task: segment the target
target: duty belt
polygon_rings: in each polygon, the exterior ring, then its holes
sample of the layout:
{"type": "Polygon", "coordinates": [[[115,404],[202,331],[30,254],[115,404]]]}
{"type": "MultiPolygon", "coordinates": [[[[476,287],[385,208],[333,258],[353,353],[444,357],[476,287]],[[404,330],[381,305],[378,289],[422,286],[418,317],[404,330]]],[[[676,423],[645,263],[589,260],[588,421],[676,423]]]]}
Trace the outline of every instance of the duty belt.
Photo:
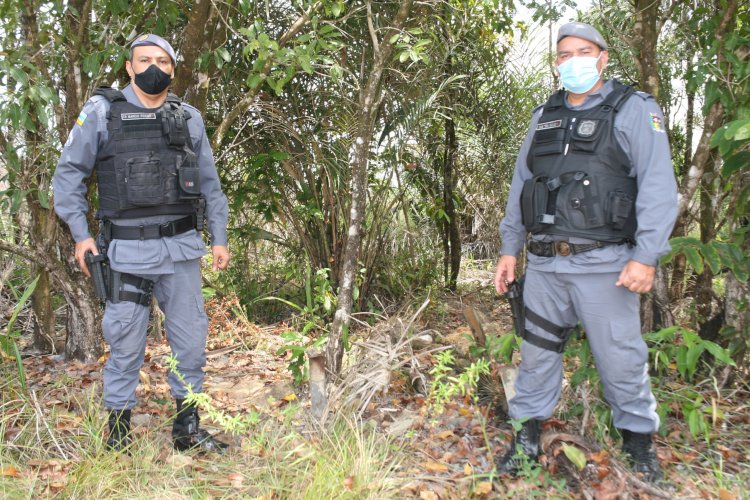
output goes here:
{"type": "Polygon", "coordinates": [[[103,229],[106,239],[109,241],[113,239],[134,240],[159,239],[158,238],[174,236],[196,228],[196,215],[188,215],[188,216],[161,224],[144,225],[136,226],[119,226],[112,223],[108,220],[104,220],[103,229]]]}
{"type": "Polygon", "coordinates": [[[528,243],[528,251],[535,255],[545,257],[552,257],[557,255],[562,256],[568,256],[572,254],[578,254],[587,252],[595,249],[613,245],[623,244],[621,243],[607,242],[597,241],[592,243],[582,244],[574,244],[567,241],[562,241],[544,242],[531,239],[528,243]]]}

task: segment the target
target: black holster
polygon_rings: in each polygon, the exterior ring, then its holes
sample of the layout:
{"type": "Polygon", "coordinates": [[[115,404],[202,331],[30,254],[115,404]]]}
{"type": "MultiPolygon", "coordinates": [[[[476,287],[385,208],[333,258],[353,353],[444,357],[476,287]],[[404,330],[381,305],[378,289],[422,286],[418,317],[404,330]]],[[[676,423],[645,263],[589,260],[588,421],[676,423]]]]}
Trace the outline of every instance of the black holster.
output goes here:
{"type": "Polygon", "coordinates": [[[525,311],[523,297],[523,277],[516,279],[508,285],[508,291],[504,294],[511,307],[511,312],[516,335],[523,337],[525,329],[525,311]]]}

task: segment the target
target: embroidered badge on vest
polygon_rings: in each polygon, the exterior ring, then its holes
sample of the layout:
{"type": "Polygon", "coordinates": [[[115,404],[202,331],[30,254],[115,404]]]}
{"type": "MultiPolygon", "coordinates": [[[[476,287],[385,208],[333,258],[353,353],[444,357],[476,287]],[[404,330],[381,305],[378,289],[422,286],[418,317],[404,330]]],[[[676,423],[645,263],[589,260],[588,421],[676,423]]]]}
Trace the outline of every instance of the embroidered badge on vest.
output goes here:
{"type": "Polygon", "coordinates": [[[537,131],[544,130],[561,127],[562,123],[562,120],[557,120],[551,121],[538,124],[536,128],[537,131]]]}
{"type": "Polygon", "coordinates": [[[597,122],[593,120],[582,120],[578,126],[577,131],[578,135],[582,137],[589,137],[593,135],[595,131],[597,126],[597,122]]]}

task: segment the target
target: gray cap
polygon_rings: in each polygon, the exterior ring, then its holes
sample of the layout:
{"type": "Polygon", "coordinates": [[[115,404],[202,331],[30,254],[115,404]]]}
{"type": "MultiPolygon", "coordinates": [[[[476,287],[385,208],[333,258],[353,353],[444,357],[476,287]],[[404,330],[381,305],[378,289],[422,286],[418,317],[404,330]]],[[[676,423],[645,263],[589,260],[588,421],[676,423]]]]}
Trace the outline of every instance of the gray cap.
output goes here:
{"type": "Polygon", "coordinates": [[[570,22],[560,27],[558,31],[557,42],[558,44],[564,37],[571,36],[590,41],[598,45],[601,49],[608,50],[608,46],[606,41],[596,28],[587,24],[579,22],[570,22]]]}
{"type": "Polygon", "coordinates": [[[171,45],[166,40],[159,36],[154,34],[144,34],[137,37],[131,45],[131,59],[132,57],[133,49],[138,46],[157,46],[164,50],[170,57],[172,59],[173,65],[176,65],[176,57],[175,52],[171,45]]]}

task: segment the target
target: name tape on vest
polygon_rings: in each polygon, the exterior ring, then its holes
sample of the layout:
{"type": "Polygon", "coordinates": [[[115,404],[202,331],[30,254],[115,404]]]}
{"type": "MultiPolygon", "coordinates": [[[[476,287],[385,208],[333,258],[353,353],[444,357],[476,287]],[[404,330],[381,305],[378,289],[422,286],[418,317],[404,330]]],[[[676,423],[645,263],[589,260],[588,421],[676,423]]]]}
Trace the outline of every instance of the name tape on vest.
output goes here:
{"type": "Polygon", "coordinates": [[[135,112],[133,113],[121,113],[121,120],[156,120],[156,113],[149,113],[135,112]]]}
{"type": "Polygon", "coordinates": [[[539,123],[536,128],[537,131],[550,129],[554,128],[558,128],[562,126],[562,120],[557,119],[559,120],[548,121],[550,122],[539,123]]]}

